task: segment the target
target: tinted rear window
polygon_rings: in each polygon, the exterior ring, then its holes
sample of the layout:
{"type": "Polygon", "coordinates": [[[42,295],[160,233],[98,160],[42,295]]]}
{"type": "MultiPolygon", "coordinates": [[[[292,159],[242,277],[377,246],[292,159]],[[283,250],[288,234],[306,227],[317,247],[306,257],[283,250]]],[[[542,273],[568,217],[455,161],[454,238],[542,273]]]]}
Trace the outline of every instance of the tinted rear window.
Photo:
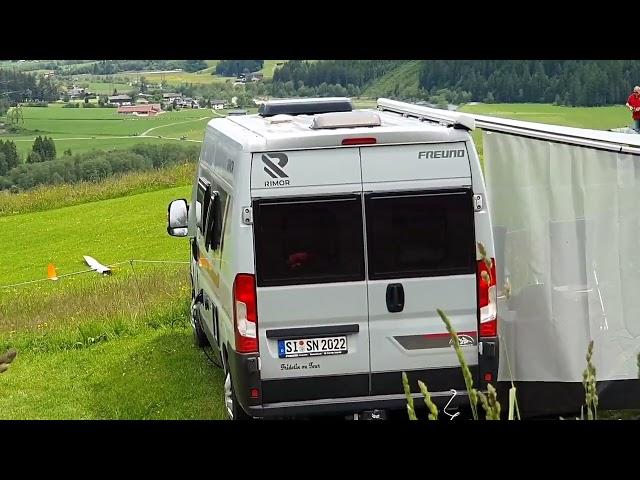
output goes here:
{"type": "Polygon", "coordinates": [[[268,286],[358,281],[364,280],[363,226],[362,221],[361,198],[357,196],[334,197],[278,200],[262,200],[254,203],[254,220],[257,282],[259,286],[268,286]]]}
{"type": "Polygon", "coordinates": [[[474,221],[471,190],[409,194],[368,194],[365,201],[366,208],[369,273],[370,280],[475,273],[475,246],[474,221]]]}

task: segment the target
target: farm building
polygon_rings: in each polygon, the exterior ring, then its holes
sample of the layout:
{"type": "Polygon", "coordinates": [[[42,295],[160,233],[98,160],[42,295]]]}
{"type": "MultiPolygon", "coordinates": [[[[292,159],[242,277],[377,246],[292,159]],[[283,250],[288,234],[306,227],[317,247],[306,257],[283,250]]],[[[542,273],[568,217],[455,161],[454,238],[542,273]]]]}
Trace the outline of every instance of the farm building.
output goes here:
{"type": "Polygon", "coordinates": [[[132,97],[128,95],[122,94],[121,95],[109,96],[108,98],[108,102],[112,104],[116,104],[120,106],[127,105],[131,105],[132,101],[132,97]]]}
{"type": "Polygon", "coordinates": [[[211,108],[214,109],[218,110],[219,109],[224,109],[225,105],[225,101],[223,100],[211,100],[211,108]]]}
{"type": "Polygon", "coordinates": [[[72,99],[82,98],[85,96],[86,90],[85,88],[78,87],[74,85],[73,87],[72,87],[67,90],[67,94],[71,100],[72,99]]]}
{"type": "Polygon", "coordinates": [[[177,106],[181,108],[199,108],[199,104],[197,100],[193,100],[195,99],[188,97],[186,97],[182,99],[183,100],[177,102],[177,106]]]}
{"type": "Polygon", "coordinates": [[[142,116],[154,116],[160,113],[163,113],[160,104],[145,104],[141,105],[120,106],[117,111],[120,114],[142,116]]]}
{"type": "Polygon", "coordinates": [[[179,101],[182,99],[182,94],[178,93],[164,93],[163,96],[163,101],[165,102],[172,103],[174,100],[179,101]]]}

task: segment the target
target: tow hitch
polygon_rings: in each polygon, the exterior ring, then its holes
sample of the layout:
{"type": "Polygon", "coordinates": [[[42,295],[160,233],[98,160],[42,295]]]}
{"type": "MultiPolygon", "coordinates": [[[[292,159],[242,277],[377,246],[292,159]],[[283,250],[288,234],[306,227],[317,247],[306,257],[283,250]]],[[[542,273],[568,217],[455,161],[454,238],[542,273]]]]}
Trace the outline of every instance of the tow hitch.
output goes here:
{"type": "Polygon", "coordinates": [[[353,415],[347,417],[347,419],[354,420],[387,420],[387,414],[386,410],[373,409],[375,410],[369,410],[358,413],[354,413],[353,415]]]}

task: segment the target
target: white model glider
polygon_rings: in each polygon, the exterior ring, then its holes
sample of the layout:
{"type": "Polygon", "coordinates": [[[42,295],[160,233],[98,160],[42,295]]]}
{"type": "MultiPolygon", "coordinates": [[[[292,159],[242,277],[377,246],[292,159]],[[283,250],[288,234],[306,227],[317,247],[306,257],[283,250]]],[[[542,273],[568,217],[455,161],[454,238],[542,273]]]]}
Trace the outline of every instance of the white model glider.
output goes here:
{"type": "Polygon", "coordinates": [[[111,269],[104,265],[103,265],[93,258],[93,257],[84,255],[83,257],[88,266],[93,270],[104,275],[108,275],[111,274],[111,269]]]}

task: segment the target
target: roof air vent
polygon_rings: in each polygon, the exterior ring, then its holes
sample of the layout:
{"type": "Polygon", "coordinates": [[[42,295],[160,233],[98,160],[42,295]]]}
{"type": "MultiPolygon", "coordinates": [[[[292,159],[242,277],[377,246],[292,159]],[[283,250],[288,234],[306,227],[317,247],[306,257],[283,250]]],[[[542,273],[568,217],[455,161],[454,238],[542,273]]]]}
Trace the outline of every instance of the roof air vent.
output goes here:
{"type": "Polygon", "coordinates": [[[294,120],[294,117],[287,115],[283,114],[279,114],[272,117],[269,117],[267,121],[271,124],[277,124],[290,122],[294,120]]]}
{"type": "Polygon", "coordinates": [[[352,112],[336,112],[323,114],[315,116],[311,125],[311,129],[328,129],[343,128],[370,127],[381,126],[381,120],[377,112],[369,111],[356,111],[352,112]]]}

